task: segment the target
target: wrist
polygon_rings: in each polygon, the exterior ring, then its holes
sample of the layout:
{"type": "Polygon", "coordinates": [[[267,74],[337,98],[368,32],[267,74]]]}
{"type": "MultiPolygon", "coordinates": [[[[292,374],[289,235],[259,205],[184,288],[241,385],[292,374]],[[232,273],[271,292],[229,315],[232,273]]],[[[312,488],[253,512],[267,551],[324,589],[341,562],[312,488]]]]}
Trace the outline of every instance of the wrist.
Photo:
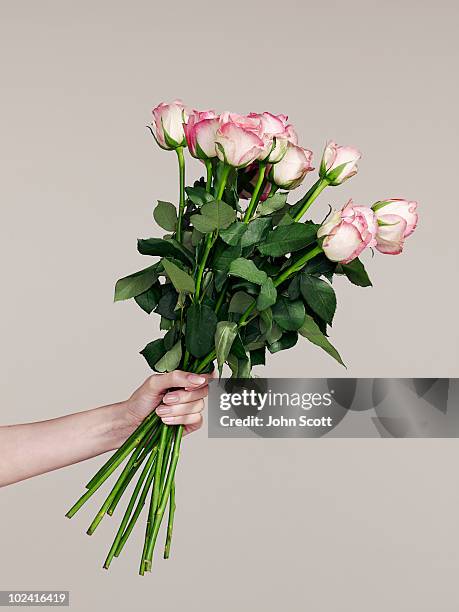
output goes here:
{"type": "Polygon", "coordinates": [[[105,425],[104,431],[102,432],[103,442],[106,451],[113,450],[119,448],[130,434],[134,431],[137,425],[131,417],[129,412],[128,401],[123,401],[100,409],[105,411],[103,417],[105,425]]]}

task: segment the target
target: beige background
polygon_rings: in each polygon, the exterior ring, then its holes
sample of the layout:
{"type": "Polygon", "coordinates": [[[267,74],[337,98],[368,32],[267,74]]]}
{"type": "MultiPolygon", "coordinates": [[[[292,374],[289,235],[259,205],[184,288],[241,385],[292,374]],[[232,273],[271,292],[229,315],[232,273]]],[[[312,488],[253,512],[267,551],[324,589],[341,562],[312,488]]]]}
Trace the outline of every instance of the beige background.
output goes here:
{"type": "MultiPolygon", "coordinates": [[[[394,195],[420,200],[421,224],[402,257],[367,257],[374,288],[365,291],[338,280],[339,306],[332,338],[349,365],[347,372],[306,342],[271,359],[265,373],[274,376],[458,376],[457,267],[457,44],[458,4],[453,1],[245,2],[49,1],[1,0],[0,253],[2,284],[1,349],[1,420],[5,423],[43,419],[125,398],[149,372],[137,351],[156,334],[156,325],[132,303],[112,305],[114,280],[146,265],[135,249],[135,237],[156,235],[151,214],[154,200],[176,198],[175,156],[158,150],[145,130],[152,105],[180,95],[189,105],[239,111],[266,110],[289,113],[304,145],[315,151],[317,164],[326,138],[359,146],[364,153],[359,175],[341,188],[327,190],[314,210],[316,220],[324,216],[328,204],[340,205],[351,195],[361,204],[394,195]]],[[[124,556],[108,574],[99,569],[114,529],[108,520],[91,540],[83,535],[95,503],[70,523],[63,514],[101,458],[0,491],[0,589],[71,589],[73,610],[123,610],[153,605],[160,610],[254,611],[375,612],[452,612],[458,609],[459,526],[458,445],[457,440],[209,440],[203,431],[185,443],[181,466],[173,560],[157,563],[153,575],[141,580],[136,574],[142,529],[137,531],[124,556]]],[[[195,177],[199,167],[193,161],[188,172],[195,177]]]]}

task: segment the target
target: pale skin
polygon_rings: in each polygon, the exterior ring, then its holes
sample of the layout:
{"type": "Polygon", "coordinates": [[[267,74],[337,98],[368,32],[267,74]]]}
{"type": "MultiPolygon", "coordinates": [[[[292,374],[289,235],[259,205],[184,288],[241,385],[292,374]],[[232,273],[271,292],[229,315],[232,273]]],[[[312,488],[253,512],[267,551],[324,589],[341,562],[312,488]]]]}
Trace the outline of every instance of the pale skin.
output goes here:
{"type": "Polygon", "coordinates": [[[151,376],[125,401],[46,421],[0,427],[0,487],[15,483],[50,471],[70,465],[118,448],[153,409],[166,425],[184,425],[184,433],[190,433],[202,427],[204,399],[207,395],[209,374],[196,375],[177,370],[169,373],[151,376]]]}

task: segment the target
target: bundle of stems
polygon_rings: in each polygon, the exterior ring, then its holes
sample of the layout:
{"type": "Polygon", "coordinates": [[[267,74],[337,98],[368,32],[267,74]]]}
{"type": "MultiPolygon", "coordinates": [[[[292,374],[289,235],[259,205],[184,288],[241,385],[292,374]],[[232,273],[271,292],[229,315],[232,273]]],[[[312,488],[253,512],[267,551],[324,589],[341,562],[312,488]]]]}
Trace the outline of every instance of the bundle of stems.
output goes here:
{"type": "Polygon", "coordinates": [[[154,548],[168,503],[169,510],[166,539],[164,550],[164,558],[168,558],[170,553],[175,509],[175,491],[174,478],[179,457],[182,434],[182,426],[172,426],[163,424],[155,412],[147,417],[137,429],[99,470],[86,486],[86,491],[65,515],[69,518],[73,517],[78,511],[119,467],[125,462],[124,467],[114,485],[87,530],[87,535],[92,535],[104,517],[113,514],[124,492],[137,473],[142,468],[112,545],[104,563],[104,568],[108,569],[114,557],[118,557],[123,549],[149,497],[148,515],[144,543],[139,572],[142,576],[147,571],[151,571],[154,548]]]}

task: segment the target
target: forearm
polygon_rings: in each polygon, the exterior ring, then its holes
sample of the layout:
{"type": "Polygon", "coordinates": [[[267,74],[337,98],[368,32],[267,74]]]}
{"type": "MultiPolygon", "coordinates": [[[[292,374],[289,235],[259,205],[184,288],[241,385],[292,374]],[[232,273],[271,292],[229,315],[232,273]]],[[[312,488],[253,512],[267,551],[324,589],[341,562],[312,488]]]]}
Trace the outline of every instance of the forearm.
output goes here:
{"type": "Polygon", "coordinates": [[[0,487],[34,476],[82,461],[118,447],[132,431],[125,416],[127,406],[124,402],[41,422],[0,427],[0,487]]]}

